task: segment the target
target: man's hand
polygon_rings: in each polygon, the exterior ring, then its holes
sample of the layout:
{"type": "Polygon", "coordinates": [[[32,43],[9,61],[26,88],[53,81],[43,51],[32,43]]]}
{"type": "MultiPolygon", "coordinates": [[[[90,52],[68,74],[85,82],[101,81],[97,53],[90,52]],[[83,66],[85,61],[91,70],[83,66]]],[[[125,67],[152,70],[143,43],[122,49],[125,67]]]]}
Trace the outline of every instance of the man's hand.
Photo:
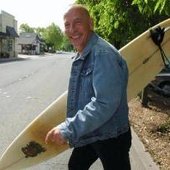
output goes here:
{"type": "Polygon", "coordinates": [[[47,134],[45,139],[45,143],[48,144],[50,141],[55,143],[59,145],[63,145],[67,143],[66,139],[64,139],[64,138],[61,134],[59,129],[56,127],[54,127],[54,128],[50,130],[47,134]]]}

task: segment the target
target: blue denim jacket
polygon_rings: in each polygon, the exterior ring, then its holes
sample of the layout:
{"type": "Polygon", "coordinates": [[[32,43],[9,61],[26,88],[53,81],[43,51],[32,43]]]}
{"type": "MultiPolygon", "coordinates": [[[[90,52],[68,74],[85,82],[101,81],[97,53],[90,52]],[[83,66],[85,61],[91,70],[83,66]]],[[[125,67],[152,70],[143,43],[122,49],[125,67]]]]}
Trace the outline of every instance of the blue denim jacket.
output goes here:
{"type": "Polygon", "coordinates": [[[98,140],[102,140],[114,137],[126,132],[129,128],[128,114],[127,95],[128,70],[125,62],[116,49],[111,45],[97,35],[98,34],[93,33],[86,47],[81,55],[77,55],[73,62],[72,67],[71,73],[68,93],[67,110],[67,117],[65,121],[58,126],[60,130],[62,135],[68,140],[71,147],[78,147],[94,142],[98,140]]]}

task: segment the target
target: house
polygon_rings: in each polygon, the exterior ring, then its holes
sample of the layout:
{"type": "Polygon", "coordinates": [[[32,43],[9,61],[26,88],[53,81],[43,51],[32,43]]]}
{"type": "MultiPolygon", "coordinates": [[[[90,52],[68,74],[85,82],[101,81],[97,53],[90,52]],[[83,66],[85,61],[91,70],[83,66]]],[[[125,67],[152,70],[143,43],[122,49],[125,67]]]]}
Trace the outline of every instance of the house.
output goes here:
{"type": "Polygon", "coordinates": [[[16,31],[17,29],[17,22],[14,17],[14,16],[4,11],[1,11],[0,16],[0,58],[8,58],[17,57],[16,44],[16,42],[18,35],[16,31]]]}
{"type": "Polygon", "coordinates": [[[29,54],[33,55],[36,54],[40,54],[44,51],[42,50],[43,48],[44,43],[41,39],[36,33],[30,33],[22,32],[24,33],[20,33],[19,38],[17,43],[18,45],[18,49],[17,47],[18,53],[25,54],[29,54]]]}

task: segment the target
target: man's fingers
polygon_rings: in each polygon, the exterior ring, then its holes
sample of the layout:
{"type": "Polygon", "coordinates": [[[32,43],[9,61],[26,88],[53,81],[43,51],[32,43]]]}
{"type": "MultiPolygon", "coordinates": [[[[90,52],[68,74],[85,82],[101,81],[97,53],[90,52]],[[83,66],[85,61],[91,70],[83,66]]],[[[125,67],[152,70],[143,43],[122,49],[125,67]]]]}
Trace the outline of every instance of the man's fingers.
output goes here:
{"type": "Polygon", "coordinates": [[[47,134],[45,138],[45,143],[48,144],[50,140],[51,141],[54,140],[53,137],[53,130],[50,130],[47,134]]]}
{"type": "Polygon", "coordinates": [[[67,143],[67,142],[60,133],[59,128],[58,130],[56,126],[55,128],[51,129],[47,134],[45,138],[45,143],[48,144],[49,142],[53,142],[59,145],[63,145],[63,144],[67,143]]]}

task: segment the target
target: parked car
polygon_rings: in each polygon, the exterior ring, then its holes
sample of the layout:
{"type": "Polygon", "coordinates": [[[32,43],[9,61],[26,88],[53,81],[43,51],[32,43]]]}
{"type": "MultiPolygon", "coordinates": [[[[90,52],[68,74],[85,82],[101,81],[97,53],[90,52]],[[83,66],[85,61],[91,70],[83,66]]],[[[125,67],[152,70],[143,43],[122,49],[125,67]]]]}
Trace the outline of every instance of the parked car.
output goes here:
{"type": "Polygon", "coordinates": [[[149,83],[144,89],[142,93],[142,105],[145,107],[147,107],[149,99],[148,98],[150,92],[152,91],[160,95],[165,97],[170,98],[170,64],[169,66],[165,68],[156,76],[154,80],[149,83]]]}

